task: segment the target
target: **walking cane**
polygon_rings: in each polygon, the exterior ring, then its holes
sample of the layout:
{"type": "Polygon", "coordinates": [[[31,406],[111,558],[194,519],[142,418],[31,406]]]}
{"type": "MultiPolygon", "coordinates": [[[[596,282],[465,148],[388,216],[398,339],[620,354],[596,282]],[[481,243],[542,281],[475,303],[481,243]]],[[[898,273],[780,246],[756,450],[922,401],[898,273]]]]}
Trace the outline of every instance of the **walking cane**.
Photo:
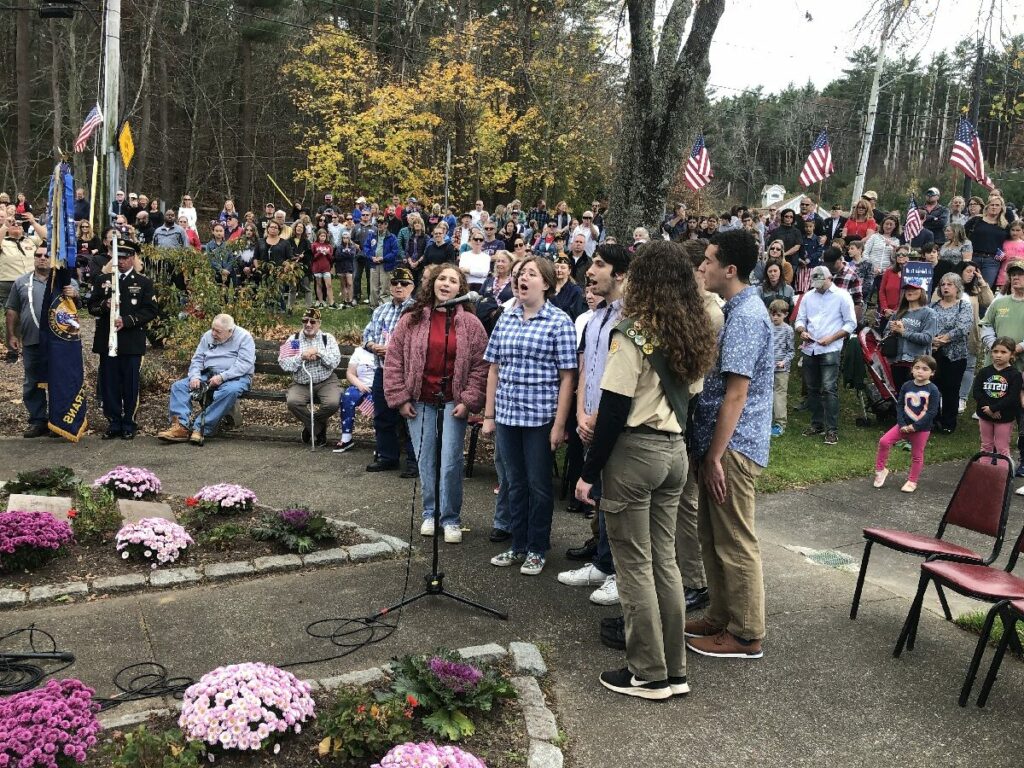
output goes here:
{"type": "Polygon", "coordinates": [[[311,452],[315,452],[316,446],[315,417],[314,419],[314,392],[312,378],[306,366],[306,362],[304,359],[301,365],[302,369],[306,374],[309,381],[309,388],[310,400],[309,404],[310,414],[310,436],[311,452]]]}

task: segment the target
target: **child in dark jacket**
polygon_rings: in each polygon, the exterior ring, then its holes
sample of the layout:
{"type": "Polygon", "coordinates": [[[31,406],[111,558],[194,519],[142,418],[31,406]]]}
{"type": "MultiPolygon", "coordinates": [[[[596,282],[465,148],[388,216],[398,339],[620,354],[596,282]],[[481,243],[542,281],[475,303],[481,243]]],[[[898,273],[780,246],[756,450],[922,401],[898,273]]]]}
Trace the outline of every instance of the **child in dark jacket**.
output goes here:
{"type": "Polygon", "coordinates": [[[990,353],[992,362],[979,371],[974,382],[973,393],[977,406],[982,451],[998,453],[1010,457],[1010,438],[1021,409],[1022,375],[1013,365],[1016,343],[1011,337],[999,337],[993,343],[990,353]]]}
{"type": "Polygon", "coordinates": [[[882,436],[877,447],[874,488],[882,488],[889,473],[886,464],[892,446],[900,440],[907,440],[911,446],[911,463],[907,481],[900,490],[909,493],[916,491],[918,479],[924,463],[924,452],[940,402],[940,393],[931,380],[937,368],[936,360],[931,355],[919,355],[914,359],[911,369],[911,379],[902,386],[898,398],[896,414],[897,424],[882,436]]]}

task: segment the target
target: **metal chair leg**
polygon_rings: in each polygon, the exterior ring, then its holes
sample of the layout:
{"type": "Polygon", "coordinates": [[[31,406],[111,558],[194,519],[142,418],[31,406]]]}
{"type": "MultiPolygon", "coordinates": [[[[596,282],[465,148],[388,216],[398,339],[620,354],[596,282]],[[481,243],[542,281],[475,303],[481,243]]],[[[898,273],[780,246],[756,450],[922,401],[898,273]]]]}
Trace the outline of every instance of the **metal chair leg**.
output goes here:
{"type": "Polygon", "coordinates": [[[943,610],[945,617],[947,621],[952,621],[952,616],[943,588],[937,583],[935,585],[939,600],[943,610]]]}
{"type": "Polygon", "coordinates": [[[909,650],[913,650],[913,642],[920,616],[920,610],[928,582],[928,577],[922,573],[917,593],[911,606],[894,650],[894,657],[899,658],[905,647],[909,650]]]}
{"type": "Polygon", "coordinates": [[[852,603],[850,614],[850,619],[855,620],[857,616],[860,601],[873,542],[870,539],[866,541],[852,603]]]}
{"type": "Polygon", "coordinates": [[[975,679],[991,635],[991,631],[995,618],[1006,604],[1005,601],[995,605],[988,613],[984,623],[962,687],[958,702],[961,707],[965,707],[969,698],[975,679]]]}
{"type": "Polygon", "coordinates": [[[1010,637],[1016,633],[1016,621],[1012,621],[1012,626],[1006,627],[1009,622],[1007,616],[1004,614],[1003,631],[1003,635],[997,647],[987,675],[978,698],[977,705],[979,708],[985,706],[992,687],[997,678],[998,672],[1007,648],[1010,642],[1010,637]]]}

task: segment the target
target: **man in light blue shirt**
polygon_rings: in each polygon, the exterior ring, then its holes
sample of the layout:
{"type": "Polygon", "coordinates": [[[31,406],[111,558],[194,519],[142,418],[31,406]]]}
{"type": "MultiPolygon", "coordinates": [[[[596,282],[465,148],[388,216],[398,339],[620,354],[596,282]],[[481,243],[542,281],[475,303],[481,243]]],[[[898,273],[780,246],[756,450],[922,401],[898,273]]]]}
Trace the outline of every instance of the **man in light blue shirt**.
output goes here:
{"type": "Polygon", "coordinates": [[[250,388],[256,356],[254,339],[248,331],[235,325],[233,317],[227,314],[218,314],[212,321],[211,330],[204,333],[191,360],[187,377],[174,382],[171,387],[169,408],[172,426],[156,436],[166,442],[183,442],[187,440],[202,446],[205,437],[214,433],[222,416],[232,409],[238,397],[250,388]],[[196,425],[191,432],[185,427],[191,415],[191,394],[205,384],[213,391],[212,401],[205,409],[204,429],[200,431],[196,425]]]}
{"type": "Polygon", "coordinates": [[[845,339],[855,332],[857,323],[852,296],[847,291],[833,285],[831,272],[826,266],[814,267],[811,273],[812,290],[803,295],[794,328],[800,336],[804,378],[808,393],[808,406],[811,416],[811,425],[803,434],[809,436],[824,434],[825,445],[838,444],[838,414],[839,410],[838,383],[841,350],[845,339]]]}

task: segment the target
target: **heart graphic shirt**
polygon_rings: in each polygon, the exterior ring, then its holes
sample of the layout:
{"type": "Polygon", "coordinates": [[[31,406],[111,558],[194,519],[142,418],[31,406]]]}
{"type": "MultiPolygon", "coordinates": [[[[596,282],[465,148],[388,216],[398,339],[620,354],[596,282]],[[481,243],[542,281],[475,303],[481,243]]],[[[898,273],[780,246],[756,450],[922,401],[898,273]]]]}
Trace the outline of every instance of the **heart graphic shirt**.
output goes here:
{"type": "Polygon", "coordinates": [[[905,383],[901,389],[897,414],[897,420],[900,426],[912,425],[915,432],[927,432],[931,431],[934,418],[938,413],[940,401],[940,394],[936,386],[929,382],[923,385],[918,385],[912,380],[905,383]]]}

